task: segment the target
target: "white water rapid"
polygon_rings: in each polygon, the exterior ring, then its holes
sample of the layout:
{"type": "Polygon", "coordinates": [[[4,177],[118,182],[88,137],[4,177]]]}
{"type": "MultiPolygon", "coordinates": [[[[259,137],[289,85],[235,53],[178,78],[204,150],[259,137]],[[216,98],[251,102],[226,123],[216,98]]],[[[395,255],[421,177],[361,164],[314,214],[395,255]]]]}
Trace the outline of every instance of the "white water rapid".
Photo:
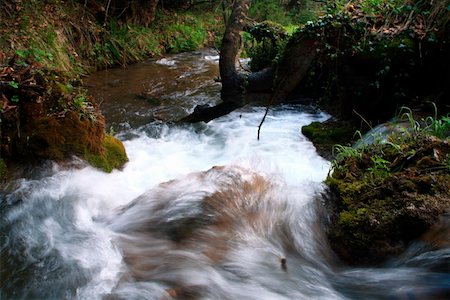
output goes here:
{"type": "MultiPolygon", "coordinates": [[[[418,255],[412,251],[411,256],[383,268],[373,269],[344,267],[336,259],[325,240],[320,211],[322,185],[330,166],[329,162],[318,156],[312,144],[300,132],[301,127],[314,121],[325,121],[329,115],[301,105],[283,105],[271,110],[262,128],[261,139],[256,141],[257,128],[264,113],[264,107],[245,108],[205,124],[187,125],[173,125],[153,120],[144,125],[126,129],[118,135],[124,142],[129,158],[123,169],[107,174],[75,160],[74,167],[53,164],[34,170],[26,177],[12,182],[1,190],[0,199],[1,219],[1,280],[0,299],[312,299],[417,299],[409,296],[433,295],[430,290],[445,287],[449,277],[429,270],[438,255],[440,260],[449,253],[424,252],[418,255]]],[[[166,60],[162,67],[172,68],[177,65],[166,60]]]]}

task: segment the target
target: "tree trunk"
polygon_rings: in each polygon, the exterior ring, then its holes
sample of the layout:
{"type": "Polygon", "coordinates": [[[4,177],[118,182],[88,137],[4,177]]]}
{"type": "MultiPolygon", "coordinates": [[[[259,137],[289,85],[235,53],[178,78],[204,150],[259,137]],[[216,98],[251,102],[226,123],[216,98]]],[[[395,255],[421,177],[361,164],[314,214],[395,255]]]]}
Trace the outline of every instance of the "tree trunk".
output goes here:
{"type": "Polygon", "coordinates": [[[246,75],[238,72],[236,65],[239,55],[242,43],[241,34],[245,26],[246,16],[251,0],[236,0],[233,6],[233,10],[228,22],[221,46],[219,63],[222,86],[221,95],[222,103],[214,107],[202,105],[195,108],[194,113],[182,119],[181,122],[191,122],[191,123],[203,121],[207,122],[213,119],[224,115],[240,107],[244,106],[253,95],[261,99],[263,94],[269,94],[270,103],[265,104],[272,105],[278,103],[284,99],[289,95],[305,76],[315,56],[315,52],[316,44],[314,40],[306,39],[296,39],[296,41],[290,42],[286,49],[282,59],[277,63],[266,69],[246,75]]]}
{"type": "Polygon", "coordinates": [[[219,63],[222,86],[221,93],[222,104],[212,107],[203,105],[197,106],[192,114],[182,119],[181,122],[186,122],[193,123],[202,121],[207,122],[211,120],[227,114],[232,111],[244,105],[245,84],[246,85],[244,76],[237,71],[236,66],[242,43],[241,33],[243,30],[246,16],[251,0],[235,0],[232,13],[228,21],[220,50],[220,58],[219,63]]]}
{"type": "Polygon", "coordinates": [[[221,97],[223,102],[243,103],[243,98],[245,81],[242,75],[237,72],[236,65],[239,55],[242,43],[241,33],[243,30],[245,23],[246,14],[249,8],[251,0],[235,0],[232,13],[228,21],[220,50],[220,57],[219,64],[222,83],[221,97]]]}
{"type": "Polygon", "coordinates": [[[272,97],[275,100],[274,103],[278,103],[286,98],[300,83],[307,73],[316,55],[317,42],[310,39],[303,39],[289,45],[284,54],[282,59],[275,72],[274,85],[274,93],[272,97]]]}

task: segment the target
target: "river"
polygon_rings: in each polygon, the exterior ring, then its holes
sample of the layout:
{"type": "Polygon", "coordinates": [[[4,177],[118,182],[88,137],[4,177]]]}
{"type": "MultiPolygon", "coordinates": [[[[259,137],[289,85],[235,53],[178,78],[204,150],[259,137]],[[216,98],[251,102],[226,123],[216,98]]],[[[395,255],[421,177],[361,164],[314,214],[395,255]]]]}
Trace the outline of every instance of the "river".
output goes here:
{"type": "Polygon", "coordinates": [[[246,107],[206,124],[178,125],[171,122],[190,112],[196,104],[216,104],[219,100],[220,85],[213,80],[218,74],[218,56],[212,50],[182,54],[131,66],[126,69],[115,69],[99,72],[86,79],[86,84],[101,104],[109,126],[124,143],[130,160],[123,169],[107,174],[88,166],[76,158],[72,163],[62,166],[50,162],[31,171],[1,189],[1,282],[0,299],[338,299],[446,299],[450,290],[450,274],[444,271],[449,265],[450,249],[431,250],[416,241],[405,255],[376,268],[356,268],[343,265],[331,251],[324,234],[325,215],[321,206],[323,183],[331,164],[316,154],[314,146],[300,132],[301,127],[314,121],[324,121],[331,116],[314,108],[295,104],[278,106],[271,109],[261,130],[261,140],[257,140],[257,129],[265,110],[261,107],[246,107]]]}

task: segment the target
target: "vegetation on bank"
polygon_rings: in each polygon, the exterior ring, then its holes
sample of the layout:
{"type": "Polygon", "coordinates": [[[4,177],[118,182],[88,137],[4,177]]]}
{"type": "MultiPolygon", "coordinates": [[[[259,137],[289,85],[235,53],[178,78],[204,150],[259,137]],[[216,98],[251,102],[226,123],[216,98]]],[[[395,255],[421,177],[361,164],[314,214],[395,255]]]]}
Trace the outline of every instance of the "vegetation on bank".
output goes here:
{"type": "Polygon", "coordinates": [[[450,7],[447,0],[429,1],[391,0],[361,1],[352,1],[327,1],[318,16],[302,25],[289,39],[279,34],[277,29],[265,30],[266,36],[261,39],[258,35],[254,37],[247,52],[254,62],[264,61],[256,70],[262,69],[270,64],[277,64],[290,49],[306,39],[314,40],[316,44],[316,56],[306,77],[300,84],[299,90],[302,94],[318,100],[319,105],[325,108],[336,117],[357,122],[361,121],[360,116],[373,125],[390,119],[402,105],[416,107],[427,101],[434,101],[441,112],[450,111],[448,100],[450,96],[449,82],[450,74],[448,66],[450,62],[450,7]]]}
{"type": "Polygon", "coordinates": [[[404,251],[410,242],[418,238],[439,221],[439,217],[449,212],[450,206],[450,195],[447,190],[450,185],[450,114],[440,118],[436,116],[416,121],[410,111],[403,114],[403,121],[383,125],[383,133],[375,133],[359,141],[355,147],[335,145],[335,158],[332,162],[332,169],[326,181],[334,196],[333,203],[328,203],[331,213],[331,222],[329,230],[330,245],[342,259],[352,264],[372,264],[381,262],[392,256],[398,255],[404,251]]]}
{"type": "Polygon", "coordinates": [[[2,53],[0,61],[3,65],[8,64],[10,59],[15,55],[21,56],[26,55],[35,58],[44,68],[67,72],[73,77],[85,74],[91,71],[115,65],[125,66],[128,64],[143,60],[151,56],[157,56],[167,52],[191,51],[208,44],[213,45],[215,36],[223,27],[223,22],[218,22],[211,9],[199,16],[189,11],[185,12],[174,12],[158,11],[155,20],[148,26],[103,15],[99,17],[90,6],[83,6],[77,1],[65,1],[63,6],[58,0],[46,1],[28,0],[30,1],[13,1],[5,6],[1,19],[2,35],[0,42],[2,53]]]}
{"type": "MultiPolygon", "coordinates": [[[[115,155],[108,154],[114,150],[104,144],[105,136],[105,120],[99,109],[98,105],[91,99],[79,85],[79,81],[73,81],[57,72],[43,68],[39,64],[32,60],[23,59],[18,57],[12,65],[1,69],[0,79],[3,85],[0,103],[2,107],[1,122],[1,153],[3,158],[18,162],[30,163],[48,159],[62,161],[70,158],[74,155],[87,159],[93,156],[104,155],[109,165],[118,166],[117,160],[123,163],[127,160],[125,152],[121,153],[122,157],[118,159],[115,155]]],[[[111,171],[111,169],[102,165],[95,165],[106,171],[111,171]]]]}
{"type": "Polygon", "coordinates": [[[107,17],[105,10],[91,5],[96,1],[92,1],[87,6],[78,1],[21,1],[17,0],[6,3],[1,13],[0,61],[1,65],[1,97],[0,101],[2,177],[6,169],[3,162],[8,160],[24,162],[48,159],[59,161],[67,159],[74,155],[84,158],[93,165],[109,172],[128,161],[122,143],[105,134],[105,121],[94,99],[88,97],[82,86],[81,76],[95,70],[115,65],[122,66],[166,53],[195,50],[207,44],[212,45],[216,42],[215,33],[223,27],[210,10],[198,16],[190,12],[175,12],[159,11],[154,21],[150,26],[113,16],[107,17]]]}
{"type": "Polygon", "coordinates": [[[357,129],[354,124],[348,121],[329,120],[325,122],[313,122],[310,124],[301,128],[302,134],[310,140],[313,141],[318,153],[323,157],[331,160],[334,158],[331,149],[337,144],[341,144],[345,145],[350,143],[355,140],[355,132],[357,129]]]}

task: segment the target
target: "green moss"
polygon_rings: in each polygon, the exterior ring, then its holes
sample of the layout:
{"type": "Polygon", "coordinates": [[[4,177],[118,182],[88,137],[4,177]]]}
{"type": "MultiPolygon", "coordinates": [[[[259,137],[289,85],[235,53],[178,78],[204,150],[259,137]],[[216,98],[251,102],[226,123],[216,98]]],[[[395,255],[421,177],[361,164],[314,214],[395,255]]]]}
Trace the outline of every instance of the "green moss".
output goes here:
{"type": "Polygon", "coordinates": [[[348,125],[340,127],[335,126],[331,126],[327,123],[314,122],[309,125],[302,127],[302,133],[308,138],[317,142],[324,143],[331,143],[335,141],[344,139],[349,140],[353,137],[354,133],[354,128],[348,125]]]}
{"type": "Polygon", "coordinates": [[[361,226],[361,223],[365,221],[368,212],[366,208],[360,208],[356,210],[346,211],[342,211],[339,216],[339,224],[344,227],[347,228],[355,228],[361,226]]]}
{"type": "Polygon", "coordinates": [[[354,139],[354,134],[356,129],[351,123],[340,121],[332,120],[334,121],[328,121],[323,123],[319,122],[313,122],[307,126],[303,126],[301,130],[304,135],[313,143],[320,155],[331,160],[333,157],[333,146],[337,144],[342,144],[350,142],[354,139]]]}
{"type": "Polygon", "coordinates": [[[110,135],[106,135],[103,141],[103,150],[100,154],[96,154],[89,152],[86,153],[84,157],[91,165],[104,171],[110,173],[113,169],[122,167],[128,160],[125,149],[121,141],[110,135]]]}

